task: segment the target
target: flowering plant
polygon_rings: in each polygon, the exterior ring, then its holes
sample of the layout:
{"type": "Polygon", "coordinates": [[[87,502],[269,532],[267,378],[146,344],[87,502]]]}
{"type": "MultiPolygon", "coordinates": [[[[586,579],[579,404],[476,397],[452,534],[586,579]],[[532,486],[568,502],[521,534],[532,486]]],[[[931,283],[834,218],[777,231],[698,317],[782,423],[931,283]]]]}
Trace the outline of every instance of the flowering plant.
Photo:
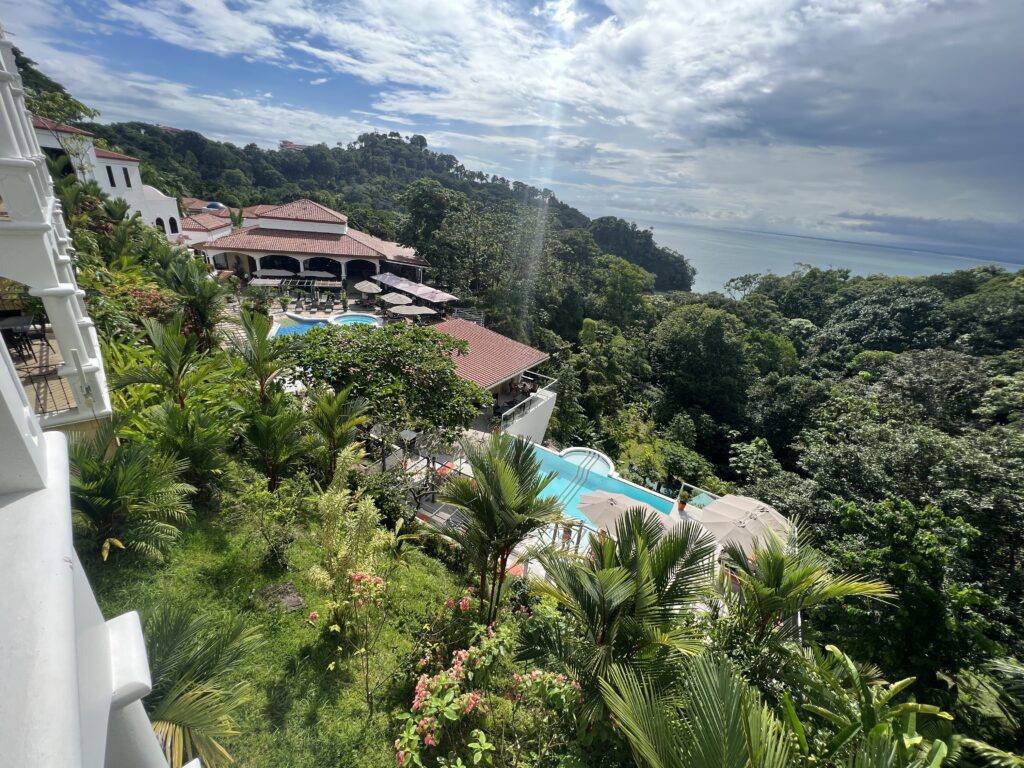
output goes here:
{"type": "Polygon", "coordinates": [[[452,652],[450,666],[434,674],[421,674],[417,682],[410,712],[399,717],[407,722],[395,744],[396,756],[400,768],[408,763],[418,767],[424,766],[424,758],[432,754],[438,766],[459,765],[461,758],[455,753],[463,747],[469,750],[473,764],[491,765],[494,748],[481,728],[475,727],[489,711],[486,695],[480,690],[481,684],[493,665],[511,650],[512,638],[510,630],[488,628],[479,644],[452,652]]]}

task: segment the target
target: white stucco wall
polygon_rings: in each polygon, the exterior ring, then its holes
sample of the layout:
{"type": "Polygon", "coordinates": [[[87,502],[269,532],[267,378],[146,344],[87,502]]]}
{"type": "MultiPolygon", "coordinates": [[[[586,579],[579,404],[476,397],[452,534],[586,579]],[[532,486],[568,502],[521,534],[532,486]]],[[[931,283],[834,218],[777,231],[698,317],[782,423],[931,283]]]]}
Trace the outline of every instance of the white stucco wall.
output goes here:
{"type": "Polygon", "coordinates": [[[244,226],[259,226],[263,228],[270,229],[293,231],[344,234],[348,231],[348,225],[298,221],[270,218],[253,218],[247,217],[244,221],[244,226]]]}
{"type": "Polygon", "coordinates": [[[534,443],[542,443],[555,406],[556,398],[556,393],[545,390],[541,390],[533,396],[536,402],[527,414],[521,416],[502,430],[506,433],[522,437],[534,443]]]}

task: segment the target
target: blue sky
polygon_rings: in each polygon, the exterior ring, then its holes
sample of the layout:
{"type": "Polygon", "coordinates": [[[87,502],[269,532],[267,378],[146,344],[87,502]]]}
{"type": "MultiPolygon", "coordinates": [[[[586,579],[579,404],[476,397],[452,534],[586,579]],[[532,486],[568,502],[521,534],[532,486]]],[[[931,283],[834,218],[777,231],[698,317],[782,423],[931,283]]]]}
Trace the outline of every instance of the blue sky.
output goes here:
{"type": "Polygon", "coordinates": [[[1024,260],[1024,45],[1024,4],[1018,0],[477,0],[88,0],[0,0],[0,16],[13,41],[107,120],[137,119],[198,130],[212,137],[273,147],[279,141],[346,143],[371,128],[424,134],[432,148],[453,153],[469,167],[551,188],[590,215],[613,213],[654,227],[690,223],[932,247],[953,252],[1024,260]]]}

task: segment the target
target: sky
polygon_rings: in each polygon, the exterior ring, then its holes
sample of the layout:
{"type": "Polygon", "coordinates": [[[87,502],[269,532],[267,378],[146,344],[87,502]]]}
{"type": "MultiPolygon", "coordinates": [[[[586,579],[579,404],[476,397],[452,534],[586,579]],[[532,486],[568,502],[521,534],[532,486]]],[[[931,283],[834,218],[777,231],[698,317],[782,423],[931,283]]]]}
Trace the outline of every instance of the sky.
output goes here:
{"type": "Polygon", "coordinates": [[[280,140],[344,145],[369,129],[425,135],[431,148],[456,155],[467,167],[548,188],[589,215],[615,214],[653,228],[685,224],[758,230],[943,250],[1024,262],[1024,0],[278,0],[0,0],[0,18],[12,42],[108,121],[140,120],[199,131],[212,138],[272,147],[280,140]]]}

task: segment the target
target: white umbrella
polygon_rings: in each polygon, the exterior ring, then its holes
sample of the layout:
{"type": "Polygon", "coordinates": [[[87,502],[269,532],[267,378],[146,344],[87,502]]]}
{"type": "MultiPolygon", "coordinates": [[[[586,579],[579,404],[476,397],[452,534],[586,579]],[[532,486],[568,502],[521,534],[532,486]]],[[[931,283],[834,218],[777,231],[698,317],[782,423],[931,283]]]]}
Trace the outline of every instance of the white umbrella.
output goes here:
{"type": "Polygon", "coordinates": [[[395,305],[400,304],[410,304],[413,300],[407,296],[393,292],[388,292],[390,293],[383,294],[380,298],[387,303],[395,305]]]}
{"type": "Polygon", "coordinates": [[[302,270],[301,275],[305,277],[316,278],[323,278],[328,279],[337,278],[338,276],[331,272],[319,270],[302,270]]]}
{"type": "Polygon", "coordinates": [[[367,280],[357,283],[354,287],[354,289],[365,294],[373,294],[380,293],[383,289],[375,283],[367,280]]]}
{"type": "Polygon", "coordinates": [[[623,516],[628,510],[638,507],[667,520],[667,516],[659,512],[652,507],[622,494],[600,491],[594,491],[581,496],[577,508],[583,514],[600,530],[612,531],[617,520],[623,516]]]}
{"type": "Polygon", "coordinates": [[[419,316],[436,314],[436,311],[427,307],[408,305],[402,306],[395,306],[389,309],[394,314],[409,316],[419,316]]]}
{"type": "Polygon", "coordinates": [[[790,529],[789,521],[775,509],[753,498],[728,494],[713,501],[699,512],[699,521],[715,538],[718,545],[734,544],[740,546],[746,551],[751,551],[756,540],[762,540],[772,534],[785,535],[790,529]]]}

